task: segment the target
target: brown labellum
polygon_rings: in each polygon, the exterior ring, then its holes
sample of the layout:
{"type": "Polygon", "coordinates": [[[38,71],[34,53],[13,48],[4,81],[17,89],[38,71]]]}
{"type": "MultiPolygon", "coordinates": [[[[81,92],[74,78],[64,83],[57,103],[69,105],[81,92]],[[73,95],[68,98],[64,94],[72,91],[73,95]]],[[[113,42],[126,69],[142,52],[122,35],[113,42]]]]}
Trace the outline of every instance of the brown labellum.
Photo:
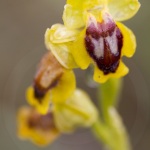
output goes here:
{"type": "Polygon", "coordinates": [[[51,52],[46,53],[44,56],[43,56],[37,69],[37,72],[34,79],[34,85],[33,83],[35,97],[39,99],[39,101],[43,98],[46,92],[50,89],[56,86],[59,81],[59,80],[62,75],[64,71],[64,69],[59,63],[55,57],[53,56],[51,52]]]}
{"type": "Polygon", "coordinates": [[[122,34],[120,30],[112,19],[107,15],[101,23],[96,21],[96,19],[91,17],[89,20],[89,23],[86,32],[85,43],[86,49],[88,53],[93,59],[96,63],[99,69],[103,71],[104,74],[114,73],[117,69],[120,61],[122,45],[123,45],[123,38],[122,34]]]}
{"type": "Polygon", "coordinates": [[[53,128],[55,128],[54,120],[53,115],[51,112],[49,112],[45,115],[42,115],[38,113],[34,110],[31,110],[30,117],[29,115],[28,122],[28,126],[31,128],[36,128],[44,130],[49,130],[53,128]]]}

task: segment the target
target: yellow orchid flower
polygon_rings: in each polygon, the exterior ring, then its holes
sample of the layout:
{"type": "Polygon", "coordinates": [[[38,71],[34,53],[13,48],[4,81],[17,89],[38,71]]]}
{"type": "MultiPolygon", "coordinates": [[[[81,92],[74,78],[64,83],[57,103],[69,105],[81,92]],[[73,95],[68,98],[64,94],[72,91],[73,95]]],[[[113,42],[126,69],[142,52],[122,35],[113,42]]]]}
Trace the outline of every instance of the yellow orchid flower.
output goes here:
{"type": "MultiPolygon", "coordinates": [[[[73,91],[73,93],[64,102],[60,103],[52,103],[52,105],[51,110],[50,110],[44,115],[38,112],[35,108],[29,107],[22,107],[18,112],[18,134],[20,138],[24,139],[28,139],[39,145],[43,146],[48,144],[54,140],[55,139],[56,139],[60,132],[61,133],[69,133],[73,131],[79,127],[90,127],[97,121],[98,117],[98,113],[97,109],[92,102],[90,98],[83,90],[77,89],[73,91]]],[[[61,100],[61,97],[58,98],[61,100]]]]}
{"type": "Polygon", "coordinates": [[[118,78],[123,76],[127,74],[129,70],[124,64],[121,59],[122,56],[132,57],[135,51],[136,47],[136,42],[135,37],[131,30],[129,29],[121,23],[116,21],[121,21],[126,20],[134,16],[138,10],[140,6],[138,0],[96,0],[92,1],[90,0],[76,1],[72,0],[68,0],[64,12],[63,17],[64,25],[54,25],[51,29],[47,29],[45,36],[45,41],[47,48],[51,50],[58,59],[58,60],[64,67],[69,68],[74,68],[77,66],[85,70],[91,63],[95,65],[94,74],[94,80],[98,82],[102,83],[106,81],[110,78],[118,78]],[[66,57],[63,61],[63,56],[64,52],[66,57]],[[65,63],[67,59],[68,63],[65,63]]]}
{"type": "Polygon", "coordinates": [[[72,53],[77,64],[80,68],[85,69],[90,65],[90,63],[94,64],[95,67],[94,72],[94,80],[98,82],[102,83],[106,81],[110,78],[116,78],[121,77],[127,74],[128,73],[128,69],[123,63],[121,60],[121,57],[124,56],[130,57],[134,54],[136,46],[135,37],[132,32],[131,30],[130,30],[122,24],[118,22],[115,22],[109,14],[103,11],[99,20],[97,20],[93,14],[89,14],[88,18],[87,26],[81,33],[78,37],[76,41],[74,41],[74,45],[72,49],[72,53]],[[80,52],[76,51],[80,48],[80,52]]]}
{"type": "Polygon", "coordinates": [[[55,126],[52,113],[50,112],[49,111],[46,115],[42,115],[38,113],[35,109],[28,107],[23,107],[19,110],[17,119],[18,123],[18,135],[21,139],[26,140],[30,140],[34,143],[40,146],[45,146],[51,143],[58,137],[60,133],[56,127],[55,126]]]}
{"type": "Polygon", "coordinates": [[[56,59],[52,54],[53,53],[47,53],[42,59],[38,68],[37,73],[34,80],[34,85],[29,87],[26,94],[27,100],[30,105],[35,107],[39,113],[40,112],[41,114],[45,114],[48,112],[50,103],[53,102],[57,103],[61,103],[65,101],[71,95],[75,89],[76,85],[75,77],[73,71],[66,69],[60,65],[56,59]]]}

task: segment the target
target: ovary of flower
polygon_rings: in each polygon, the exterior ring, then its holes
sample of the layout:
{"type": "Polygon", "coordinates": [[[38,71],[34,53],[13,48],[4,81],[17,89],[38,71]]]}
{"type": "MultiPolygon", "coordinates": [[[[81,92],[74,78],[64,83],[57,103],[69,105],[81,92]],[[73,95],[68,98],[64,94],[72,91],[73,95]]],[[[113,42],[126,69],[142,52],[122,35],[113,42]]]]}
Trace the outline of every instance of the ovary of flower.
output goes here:
{"type": "MultiPolygon", "coordinates": [[[[138,10],[140,6],[138,0],[121,0],[123,1],[115,0],[107,0],[101,1],[97,0],[93,1],[85,0],[81,2],[78,1],[68,0],[64,12],[63,18],[65,26],[66,36],[64,32],[63,33],[67,38],[67,31],[73,30],[71,31],[77,33],[73,35],[74,39],[70,42],[62,42],[66,39],[61,40],[56,46],[55,41],[58,39],[55,36],[55,40],[46,40],[50,38],[49,37],[54,35],[57,30],[61,31],[58,26],[55,30],[51,31],[52,29],[46,32],[45,36],[46,46],[52,49],[53,53],[57,54],[56,55],[57,58],[60,58],[60,53],[56,53],[54,52],[59,50],[63,54],[63,47],[65,47],[67,52],[72,59],[70,63],[68,62],[70,68],[76,68],[72,64],[76,64],[79,68],[86,69],[91,63],[95,65],[94,74],[94,80],[98,82],[102,83],[106,81],[110,78],[118,78],[123,76],[127,74],[129,70],[123,63],[121,59],[123,55],[124,56],[130,57],[134,54],[136,46],[136,42],[135,37],[131,30],[126,27],[122,24],[116,21],[120,21],[128,19],[135,15],[138,10]],[[81,26],[81,20],[83,21],[81,26]]],[[[63,59],[61,54],[61,63],[63,64],[63,59]]],[[[67,58],[64,58],[65,63],[67,58]]]]}
{"type": "Polygon", "coordinates": [[[54,123],[54,119],[52,114],[53,113],[49,112],[45,115],[40,115],[35,109],[28,107],[22,107],[18,112],[17,120],[18,132],[18,136],[22,139],[26,140],[30,140],[34,143],[40,146],[45,146],[51,143],[58,137],[60,133],[56,127],[54,123]]]}
{"type": "Polygon", "coordinates": [[[50,103],[53,102],[57,103],[61,103],[65,101],[73,92],[75,88],[76,85],[75,78],[73,71],[65,69],[65,68],[61,66],[54,56],[50,52],[43,56],[43,57],[40,63],[36,74],[34,80],[33,86],[30,86],[27,90],[27,95],[26,93],[28,103],[36,108],[40,113],[45,114],[48,112],[50,103]]]}

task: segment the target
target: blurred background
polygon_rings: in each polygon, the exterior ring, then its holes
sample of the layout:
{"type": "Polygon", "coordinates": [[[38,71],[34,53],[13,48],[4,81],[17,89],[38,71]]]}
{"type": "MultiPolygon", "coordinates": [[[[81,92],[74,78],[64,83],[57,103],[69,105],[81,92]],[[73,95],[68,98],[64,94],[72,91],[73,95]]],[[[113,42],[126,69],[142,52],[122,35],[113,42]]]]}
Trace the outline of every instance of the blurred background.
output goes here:
{"type": "MultiPolygon", "coordinates": [[[[44,36],[45,30],[53,24],[62,22],[61,15],[62,17],[63,5],[65,4],[65,0],[32,0],[28,1],[24,0],[15,0],[11,1],[4,0],[0,0],[0,150],[8,150],[12,149],[19,150],[36,150],[41,149],[26,141],[20,141],[16,135],[16,113],[19,107],[25,104],[27,104],[25,98],[25,90],[32,82],[33,76],[35,72],[36,66],[41,57],[46,51],[44,43],[44,36]]],[[[150,63],[150,42],[149,38],[150,32],[149,28],[150,26],[150,0],[140,0],[142,7],[136,16],[130,20],[125,22],[128,27],[132,29],[136,36],[138,45],[136,53],[132,59],[124,59],[124,60],[130,69],[130,73],[125,77],[123,90],[118,109],[129,134],[131,139],[133,150],[150,150],[150,100],[150,71],[149,67],[150,63]]],[[[71,135],[63,135],[58,140],[48,147],[42,149],[61,150],[84,150],[82,149],[91,150],[98,150],[102,149],[100,144],[94,137],[89,130],[81,130],[71,135]]],[[[78,86],[88,91],[91,97],[96,100],[95,95],[96,90],[93,86],[92,90],[87,87],[87,81],[85,78],[86,72],[76,70],[78,82],[78,86]]]]}

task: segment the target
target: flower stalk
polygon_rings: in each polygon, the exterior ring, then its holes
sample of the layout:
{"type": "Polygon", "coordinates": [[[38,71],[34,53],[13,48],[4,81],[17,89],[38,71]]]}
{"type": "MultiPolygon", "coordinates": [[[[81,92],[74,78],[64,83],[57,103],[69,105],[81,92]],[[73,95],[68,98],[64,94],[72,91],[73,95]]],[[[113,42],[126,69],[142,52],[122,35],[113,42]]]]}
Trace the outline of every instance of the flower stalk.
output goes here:
{"type": "Polygon", "coordinates": [[[97,136],[100,139],[107,145],[110,150],[130,150],[130,144],[129,139],[124,126],[122,122],[122,120],[118,113],[116,109],[117,103],[118,105],[118,100],[122,86],[122,79],[110,79],[110,80],[103,84],[98,88],[99,90],[99,94],[98,92],[99,97],[99,101],[102,112],[102,117],[101,121],[97,121],[93,126],[92,129],[93,131],[97,136]]]}

